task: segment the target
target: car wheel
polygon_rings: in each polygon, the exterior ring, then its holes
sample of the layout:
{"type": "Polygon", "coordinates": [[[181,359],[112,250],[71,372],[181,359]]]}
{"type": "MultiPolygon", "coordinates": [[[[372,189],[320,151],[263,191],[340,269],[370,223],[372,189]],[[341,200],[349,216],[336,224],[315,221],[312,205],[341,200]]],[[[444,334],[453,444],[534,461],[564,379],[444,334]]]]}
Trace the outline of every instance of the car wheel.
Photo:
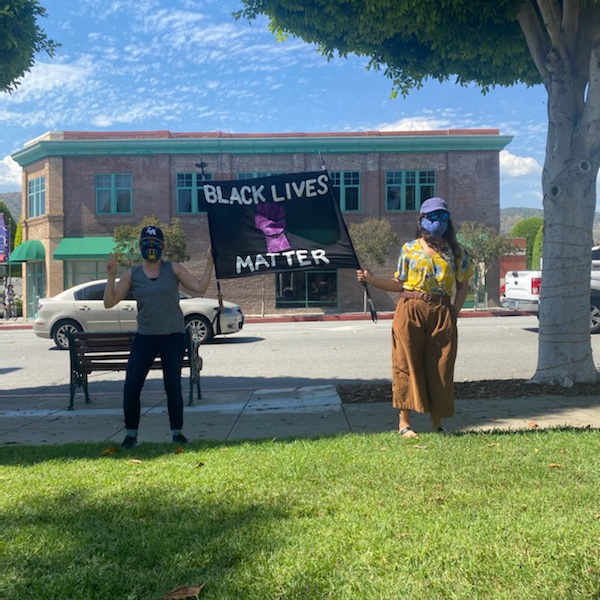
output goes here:
{"type": "Polygon", "coordinates": [[[208,318],[203,315],[190,315],[186,317],[185,322],[186,327],[191,331],[193,340],[199,344],[207,343],[213,339],[213,331],[212,326],[208,318]]]}
{"type": "Polygon", "coordinates": [[[69,347],[69,343],[67,335],[69,333],[81,332],[83,330],[80,324],[73,320],[64,320],[58,322],[54,327],[52,337],[57,347],[62,350],[67,350],[69,347]]]}
{"type": "Polygon", "coordinates": [[[591,333],[600,332],[600,299],[595,299],[591,305],[590,310],[590,329],[591,333]]]}

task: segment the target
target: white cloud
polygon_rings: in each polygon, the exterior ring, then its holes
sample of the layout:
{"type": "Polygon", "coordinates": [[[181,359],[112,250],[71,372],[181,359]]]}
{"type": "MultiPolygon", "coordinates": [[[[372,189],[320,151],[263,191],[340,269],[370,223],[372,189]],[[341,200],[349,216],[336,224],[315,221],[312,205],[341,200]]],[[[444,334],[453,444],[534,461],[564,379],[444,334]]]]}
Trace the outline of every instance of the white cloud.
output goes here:
{"type": "Polygon", "coordinates": [[[103,128],[115,126],[123,126],[134,125],[150,117],[166,118],[174,113],[176,108],[173,104],[151,100],[146,100],[128,104],[118,103],[109,104],[101,109],[98,113],[93,115],[90,119],[94,126],[103,128]]]}
{"type": "Polygon", "coordinates": [[[526,177],[540,174],[542,170],[542,166],[533,157],[522,157],[514,155],[507,151],[504,150],[500,152],[500,167],[501,177],[515,178],[518,177],[526,177]]]}
{"type": "Polygon", "coordinates": [[[9,156],[5,156],[0,162],[0,188],[5,189],[8,191],[15,191],[20,190],[22,181],[21,177],[22,171],[21,167],[9,156]]]}
{"type": "MultiPolygon", "coordinates": [[[[171,35],[179,36],[180,40],[174,39],[175,45],[179,45],[181,40],[185,40],[186,36],[201,33],[205,28],[201,27],[201,23],[206,18],[200,13],[196,12],[167,9],[156,11],[149,11],[145,16],[143,20],[145,33],[153,34],[166,31],[171,35]]],[[[210,32],[204,31],[205,35],[210,32]]]]}
{"type": "Polygon", "coordinates": [[[448,129],[450,125],[450,121],[446,119],[442,119],[432,116],[430,117],[417,117],[405,118],[393,123],[380,125],[377,130],[384,131],[427,131],[444,129],[448,129]]]}
{"type": "Polygon", "coordinates": [[[48,93],[56,91],[65,92],[68,88],[73,89],[79,86],[92,75],[93,71],[92,59],[84,56],[79,59],[77,63],[71,64],[38,62],[24,77],[16,92],[10,96],[2,98],[8,103],[12,101],[16,104],[45,98],[48,93]]]}

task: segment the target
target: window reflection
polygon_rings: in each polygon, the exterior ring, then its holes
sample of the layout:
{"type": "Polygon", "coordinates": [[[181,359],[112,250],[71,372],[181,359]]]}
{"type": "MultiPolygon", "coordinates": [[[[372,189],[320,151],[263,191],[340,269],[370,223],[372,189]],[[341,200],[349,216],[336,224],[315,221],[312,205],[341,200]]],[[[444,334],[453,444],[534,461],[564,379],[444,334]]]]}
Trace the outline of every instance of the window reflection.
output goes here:
{"type": "Polygon", "coordinates": [[[337,271],[316,271],[314,272],[289,272],[281,273],[276,276],[276,306],[281,308],[331,307],[337,306],[337,271]]]}

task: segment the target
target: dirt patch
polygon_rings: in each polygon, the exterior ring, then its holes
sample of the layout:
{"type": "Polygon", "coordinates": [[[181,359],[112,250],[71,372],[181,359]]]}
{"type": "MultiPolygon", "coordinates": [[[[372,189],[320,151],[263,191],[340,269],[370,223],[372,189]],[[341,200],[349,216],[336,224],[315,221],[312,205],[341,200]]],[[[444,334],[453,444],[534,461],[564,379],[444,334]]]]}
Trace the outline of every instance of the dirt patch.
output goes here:
{"type": "MultiPolygon", "coordinates": [[[[578,384],[570,388],[553,385],[528,383],[527,380],[517,380],[487,380],[460,382],[455,382],[455,394],[457,399],[483,399],[514,398],[544,395],[579,396],[595,396],[600,399],[600,383],[578,384]]],[[[338,393],[343,403],[392,402],[391,383],[382,384],[378,383],[374,384],[366,383],[362,384],[341,384],[337,386],[338,393]]]]}

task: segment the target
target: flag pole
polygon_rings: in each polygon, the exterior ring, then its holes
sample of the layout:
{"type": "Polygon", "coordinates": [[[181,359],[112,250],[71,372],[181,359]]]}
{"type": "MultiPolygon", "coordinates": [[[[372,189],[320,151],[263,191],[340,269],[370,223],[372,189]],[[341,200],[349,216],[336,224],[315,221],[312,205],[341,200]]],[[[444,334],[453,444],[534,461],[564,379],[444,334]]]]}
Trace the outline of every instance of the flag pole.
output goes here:
{"type": "MultiPolygon", "coordinates": [[[[221,290],[220,279],[216,275],[216,264],[215,267],[215,272],[217,292],[218,304],[218,308],[213,323],[213,327],[216,321],[216,333],[221,335],[221,322],[220,315],[224,308],[223,303],[223,299],[221,290]]],[[[200,161],[194,165],[201,170],[201,181],[204,183],[206,180],[205,168],[209,164],[201,159],[200,161]]],[[[212,245],[212,239],[211,241],[211,247],[212,245]]],[[[213,258],[213,264],[214,262],[214,256],[213,258]]]]}

